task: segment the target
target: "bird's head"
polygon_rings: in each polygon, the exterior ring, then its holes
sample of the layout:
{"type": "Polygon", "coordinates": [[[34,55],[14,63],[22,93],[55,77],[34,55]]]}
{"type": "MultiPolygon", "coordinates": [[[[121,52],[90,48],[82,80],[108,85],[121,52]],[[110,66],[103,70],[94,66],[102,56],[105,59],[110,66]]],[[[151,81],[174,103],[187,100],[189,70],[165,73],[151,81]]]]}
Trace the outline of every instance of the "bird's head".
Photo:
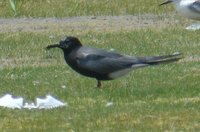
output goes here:
{"type": "Polygon", "coordinates": [[[60,41],[59,44],[48,45],[46,48],[47,49],[55,48],[59,48],[63,50],[73,49],[74,48],[82,45],[78,38],[69,36],[65,38],[65,39],[60,41]]]}
{"type": "Polygon", "coordinates": [[[179,1],[180,0],[165,0],[165,1],[158,5],[160,5],[160,6],[171,3],[175,3],[179,1]]]}

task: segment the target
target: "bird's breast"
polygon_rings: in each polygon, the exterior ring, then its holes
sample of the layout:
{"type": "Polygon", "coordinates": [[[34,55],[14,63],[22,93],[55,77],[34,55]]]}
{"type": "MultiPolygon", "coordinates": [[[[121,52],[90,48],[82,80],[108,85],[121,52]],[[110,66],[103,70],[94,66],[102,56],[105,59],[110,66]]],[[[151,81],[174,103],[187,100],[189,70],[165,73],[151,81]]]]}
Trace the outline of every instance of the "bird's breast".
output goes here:
{"type": "Polygon", "coordinates": [[[191,5],[195,2],[191,0],[192,1],[187,1],[189,0],[185,1],[181,1],[181,3],[176,5],[176,8],[179,13],[183,16],[188,17],[186,18],[200,20],[200,15],[199,10],[195,9],[198,8],[193,6],[195,5],[191,5]]]}

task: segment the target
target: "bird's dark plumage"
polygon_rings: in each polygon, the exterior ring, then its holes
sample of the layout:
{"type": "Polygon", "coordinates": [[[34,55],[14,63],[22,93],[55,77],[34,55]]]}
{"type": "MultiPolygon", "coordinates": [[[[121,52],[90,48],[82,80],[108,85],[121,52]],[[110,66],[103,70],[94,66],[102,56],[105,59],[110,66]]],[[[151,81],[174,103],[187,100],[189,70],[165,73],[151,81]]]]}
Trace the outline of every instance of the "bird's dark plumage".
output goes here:
{"type": "Polygon", "coordinates": [[[181,58],[180,53],[176,53],[171,55],[162,56],[142,57],[125,56],[114,52],[110,52],[103,50],[89,47],[85,46],[82,46],[81,42],[75,37],[68,37],[64,40],[59,42],[59,44],[50,45],[45,48],[47,49],[54,48],[56,47],[62,49],[64,53],[64,56],[65,60],[70,67],[79,73],[86,76],[95,78],[98,82],[97,86],[100,87],[101,85],[101,80],[111,80],[122,76],[126,74],[133,69],[136,68],[153,65],[177,61],[181,58]]]}

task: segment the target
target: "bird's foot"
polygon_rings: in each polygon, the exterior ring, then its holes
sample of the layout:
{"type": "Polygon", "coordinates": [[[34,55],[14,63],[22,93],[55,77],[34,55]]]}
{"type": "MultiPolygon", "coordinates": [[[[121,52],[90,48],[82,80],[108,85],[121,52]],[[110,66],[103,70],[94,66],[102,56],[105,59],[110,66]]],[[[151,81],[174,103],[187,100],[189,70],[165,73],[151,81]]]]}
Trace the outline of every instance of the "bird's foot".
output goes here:
{"type": "Polygon", "coordinates": [[[102,85],[100,81],[98,79],[97,81],[97,88],[101,88],[102,85]]]}

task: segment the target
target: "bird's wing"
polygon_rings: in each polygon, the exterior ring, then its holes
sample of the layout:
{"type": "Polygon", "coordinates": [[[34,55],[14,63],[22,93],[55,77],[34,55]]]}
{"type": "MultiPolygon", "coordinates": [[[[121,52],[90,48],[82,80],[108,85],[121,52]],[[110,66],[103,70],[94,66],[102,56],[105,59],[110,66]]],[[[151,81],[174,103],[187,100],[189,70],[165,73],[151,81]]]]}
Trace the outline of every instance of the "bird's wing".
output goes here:
{"type": "Polygon", "coordinates": [[[189,6],[189,10],[190,9],[195,12],[198,13],[200,13],[200,0],[198,0],[196,1],[189,6]]]}
{"type": "Polygon", "coordinates": [[[80,48],[78,52],[85,55],[98,56],[115,57],[113,58],[122,57],[124,56],[120,54],[112,51],[108,51],[101,49],[93,48],[85,46],[81,48],[81,50],[80,48]]]}
{"type": "Polygon", "coordinates": [[[137,63],[137,59],[135,59],[123,56],[112,56],[112,54],[109,55],[111,56],[106,55],[94,54],[89,54],[84,57],[80,58],[77,59],[77,63],[79,63],[78,65],[80,69],[82,69],[86,70],[91,71],[102,74],[107,74],[121,70],[129,68],[131,68],[134,63],[137,63]]]}
{"type": "Polygon", "coordinates": [[[181,59],[181,53],[175,53],[171,55],[159,56],[138,57],[130,56],[124,56],[117,53],[104,51],[100,50],[92,49],[85,50],[85,49],[81,51],[76,60],[79,68],[88,71],[90,71],[102,74],[107,74],[124,70],[132,68],[137,68],[146,66],[150,65],[154,65],[172,62],[181,59]]]}

